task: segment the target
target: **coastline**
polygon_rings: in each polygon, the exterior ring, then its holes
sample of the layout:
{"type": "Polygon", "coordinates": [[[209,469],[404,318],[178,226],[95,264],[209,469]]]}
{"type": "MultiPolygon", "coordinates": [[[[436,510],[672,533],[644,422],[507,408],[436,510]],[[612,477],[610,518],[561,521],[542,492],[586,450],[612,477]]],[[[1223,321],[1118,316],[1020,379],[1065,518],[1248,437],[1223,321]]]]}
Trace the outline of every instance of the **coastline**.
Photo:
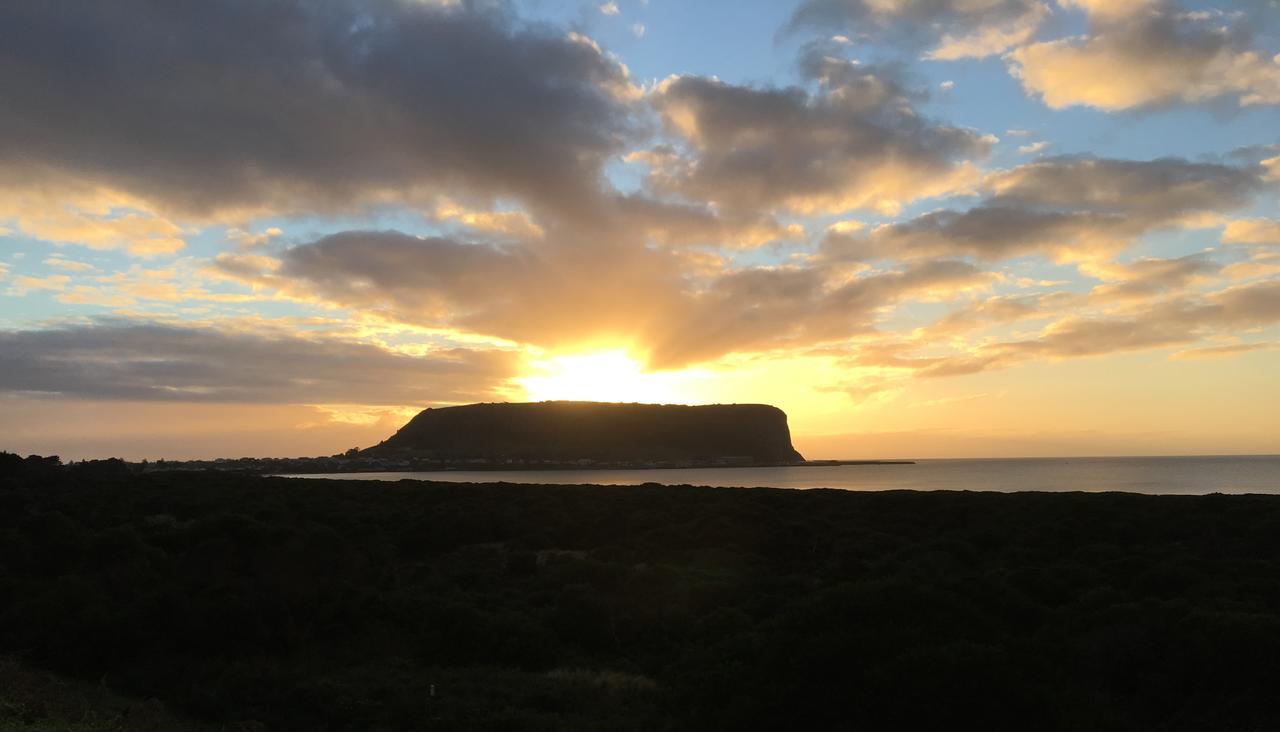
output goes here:
{"type": "Polygon", "coordinates": [[[194,472],[201,471],[238,472],[279,476],[348,473],[516,472],[527,471],[655,470],[748,469],[787,467],[825,467],[917,464],[915,460],[817,460],[774,462],[751,462],[720,459],[704,461],[599,461],[587,459],[569,461],[510,459],[497,461],[479,460],[443,460],[407,457],[398,458],[333,456],[309,458],[245,458],[131,463],[140,466],[139,472],[194,472]]]}
{"type": "MultiPolygon", "coordinates": [[[[495,463],[454,465],[420,468],[395,468],[375,471],[383,473],[480,472],[520,472],[553,470],[558,471],[587,471],[598,470],[615,471],[638,470],[689,470],[748,469],[790,467],[822,467],[892,465],[914,465],[917,461],[912,460],[815,460],[811,461],[751,463],[740,464],[716,462],[664,463],[571,462],[567,463],[553,462],[533,464],[517,464],[495,463]]],[[[314,471],[318,473],[349,473],[374,472],[365,467],[356,466],[349,469],[314,471]]],[[[299,475],[309,474],[308,471],[294,471],[299,475]]]]}

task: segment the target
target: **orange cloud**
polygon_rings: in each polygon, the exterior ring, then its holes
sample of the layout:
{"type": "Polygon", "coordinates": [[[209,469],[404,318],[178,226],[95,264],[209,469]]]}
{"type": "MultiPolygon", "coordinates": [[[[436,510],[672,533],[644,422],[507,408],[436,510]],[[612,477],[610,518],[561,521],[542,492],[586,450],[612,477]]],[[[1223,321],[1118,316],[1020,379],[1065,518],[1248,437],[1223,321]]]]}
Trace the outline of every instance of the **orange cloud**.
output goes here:
{"type": "Polygon", "coordinates": [[[544,231],[525,211],[487,211],[468,208],[448,198],[440,200],[428,215],[429,220],[455,222],[473,230],[523,238],[540,237],[544,235],[544,231]]]}
{"type": "Polygon", "coordinates": [[[137,256],[150,257],[178,252],[185,247],[183,227],[147,209],[146,205],[134,197],[119,192],[71,185],[67,187],[34,185],[26,187],[0,187],[0,221],[7,220],[18,231],[30,237],[58,244],[75,244],[98,250],[122,250],[137,256]]]}
{"type": "Polygon", "coordinates": [[[1232,244],[1280,245],[1280,220],[1255,218],[1235,220],[1228,223],[1223,232],[1222,242],[1232,244]]]}

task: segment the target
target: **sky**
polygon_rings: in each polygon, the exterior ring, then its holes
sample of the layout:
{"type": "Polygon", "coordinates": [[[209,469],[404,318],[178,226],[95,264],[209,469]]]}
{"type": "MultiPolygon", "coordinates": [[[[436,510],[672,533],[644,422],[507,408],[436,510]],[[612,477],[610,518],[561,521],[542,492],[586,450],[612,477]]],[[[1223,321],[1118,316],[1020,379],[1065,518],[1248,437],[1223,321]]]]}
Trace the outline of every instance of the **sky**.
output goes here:
{"type": "Polygon", "coordinates": [[[670,403],[773,403],[788,413],[795,444],[810,459],[1280,453],[1280,3],[1275,0],[611,0],[396,0],[120,2],[3,3],[0,13],[0,450],[134,459],[325,455],[378,443],[421,408],[476,402],[572,399],[670,403]]]}

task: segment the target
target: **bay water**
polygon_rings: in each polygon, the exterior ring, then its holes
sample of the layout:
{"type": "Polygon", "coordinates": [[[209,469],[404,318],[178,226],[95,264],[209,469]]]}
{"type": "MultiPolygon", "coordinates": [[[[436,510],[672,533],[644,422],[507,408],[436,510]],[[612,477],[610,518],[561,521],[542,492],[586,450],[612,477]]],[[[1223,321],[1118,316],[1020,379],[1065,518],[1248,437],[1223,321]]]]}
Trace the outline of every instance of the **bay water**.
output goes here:
{"type": "Polygon", "coordinates": [[[1268,493],[1280,495],[1280,456],[1182,456],[1174,457],[1124,457],[919,460],[913,464],[761,467],[725,467],[678,469],[601,469],[480,471],[456,470],[421,472],[311,474],[291,477],[396,481],[406,479],[453,482],[636,485],[650,483],[722,487],[827,488],[858,491],[897,490],[1041,491],[1130,492],[1148,494],[1268,493]]]}

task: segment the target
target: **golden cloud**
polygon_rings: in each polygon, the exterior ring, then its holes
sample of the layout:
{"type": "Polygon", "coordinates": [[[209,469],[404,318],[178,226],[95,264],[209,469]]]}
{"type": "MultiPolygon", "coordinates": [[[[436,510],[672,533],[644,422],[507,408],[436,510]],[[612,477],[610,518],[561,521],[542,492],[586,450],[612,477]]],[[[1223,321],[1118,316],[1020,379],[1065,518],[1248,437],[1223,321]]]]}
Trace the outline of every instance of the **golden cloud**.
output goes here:
{"type": "Polygon", "coordinates": [[[1085,5],[1098,22],[1089,35],[1026,45],[1009,53],[1010,69],[1028,93],[1034,94],[1055,110],[1080,104],[1111,111],[1175,103],[1201,103],[1225,97],[1235,99],[1240,106],[1280,104],[1280,60],[1241,45],[1238,36],[1213,23],[1218,19],[1177,12],[1166,3],[1103,3],[1096,0],[1077,0],[1077,4],[1085,5]]]}
{"type": "Polygon", "coordinates": [[[1273,245],[1280,245],[1280,220],[1272,219],[1255,218],[1235,220],[1228,223],[1222,234],[1222,242],[1232,244],[1273,245]]]}
{"type": "Polygon", "coordinates": [[[150,257],[178,252],[185,247],[183,228],[149,209],[141,200],[123,193],[101,188],[88,188],[73,184],[66,187],[51,185],[36,185],[24,187],[0,187],[0,219],[10,222],[14,229],[30,237],[58,244],[75,244],[98,250],[121,250],[137,256],[150,257]]]}

